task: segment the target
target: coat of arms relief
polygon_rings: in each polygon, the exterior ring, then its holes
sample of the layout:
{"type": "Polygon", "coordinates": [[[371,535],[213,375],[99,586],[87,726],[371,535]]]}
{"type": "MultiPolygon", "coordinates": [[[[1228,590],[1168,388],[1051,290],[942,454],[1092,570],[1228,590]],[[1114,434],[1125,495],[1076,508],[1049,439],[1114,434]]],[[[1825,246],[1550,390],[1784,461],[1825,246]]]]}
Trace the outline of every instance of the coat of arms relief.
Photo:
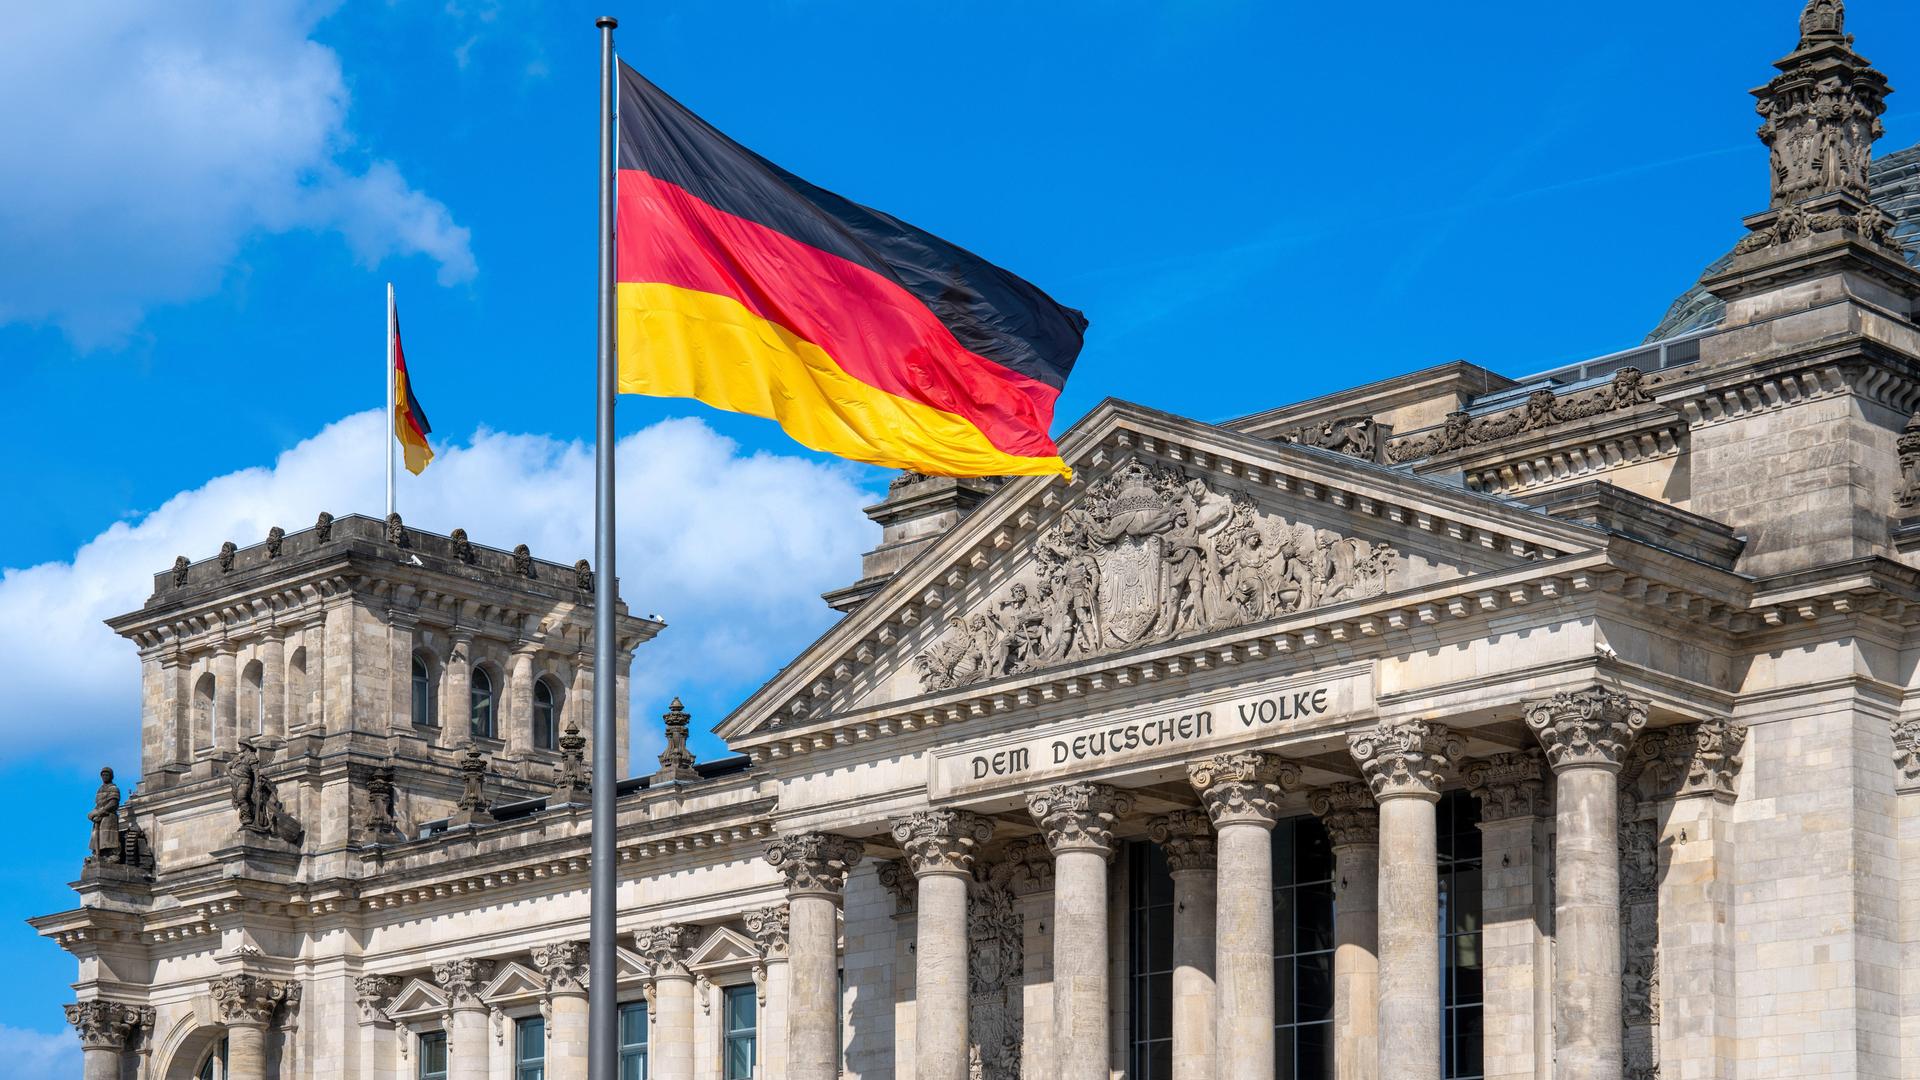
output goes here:
{"type": "Polygon", "coordinates": [[[1174,638],[1245,625],[1316,607],[1384,594],[1402,559],[1390,545],[1353,538],[1263,512],[1247,494],[1223,492],[1170,466],[1155,467],[1132,456],[1090,486],[1083,502],[1068,509],[1038,537],[1033,567],[972,610],[952,618],[939,640],[912,659],[925,691],[944,690],[1174,638]]]}

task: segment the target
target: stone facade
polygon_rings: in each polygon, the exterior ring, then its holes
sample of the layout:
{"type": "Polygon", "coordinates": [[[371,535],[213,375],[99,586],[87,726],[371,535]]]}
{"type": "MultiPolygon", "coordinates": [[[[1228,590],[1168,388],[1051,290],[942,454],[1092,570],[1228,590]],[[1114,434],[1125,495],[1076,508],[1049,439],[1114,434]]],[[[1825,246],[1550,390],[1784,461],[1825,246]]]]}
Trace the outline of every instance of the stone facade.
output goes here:
{"type": "MultiPolygon", "coordinates": [[[[1515,380],[1457,363],[1215,425],[1108,401],[1060,440],[1077,480],[902,478],[870,513],[885,531],[856,583],[828,597],[846,617],[717,725],[735,757],[696,762],[679,702],[666,707],[667,752],[619,787],[620,999],[639,1008],[653,1077],[726,1080],[749,1035],[759,1077],[944,1079],[1272,1077],[1307,1059],[1297,995],[1274,961],[1327,955],[1321,1062],[1338,1078],[1775,1080],[1920,1076],[1920,518],[1911,517],[1920,401],[1920,278],[1890,245],[1865,164],[1887,88],[1846,37],[1839,0],[1813,0],[1781,75],[1761,91],[1773,198],[1704,282],[1721,321],[1683,339],[1515,380]],[[1481,1034],[1464,1036],[1436,934],[1471,935],[1481,1034]],[[1330,888],[1327,936],[1311,948],[1276,935],[1275,897],[1330,888]],[[1284,853],[1303,836],[1325,845],[1331,882],[1300,884],[1284,853]]],[[[73,814],[80,902],[33,923],[78,959],[74,1022],[89,1076],[187,1080],[211,1058],[238,1079],[417,1078],[444,1045],[449,1076],[507,1078],[531,1031],[549,1077],[584,1078],[588,711],[598,681],[625,706],[627,661],[660,624],[620,614],[620,671],[591,670],[591,569],[362,517],[322,515],[315,525],[163,569],[145,606],[112,622],[141,655],[143,760],[73,814]]]]}

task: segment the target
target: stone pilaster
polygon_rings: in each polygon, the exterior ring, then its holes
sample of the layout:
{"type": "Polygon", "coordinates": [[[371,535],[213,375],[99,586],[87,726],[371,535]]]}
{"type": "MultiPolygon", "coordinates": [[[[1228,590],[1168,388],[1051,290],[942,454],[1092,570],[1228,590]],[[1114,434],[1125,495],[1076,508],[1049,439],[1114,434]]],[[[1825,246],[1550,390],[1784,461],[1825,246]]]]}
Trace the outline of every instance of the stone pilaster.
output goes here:
{"type": "Polygon", "coordinates": [[[1216,1050],[1220,1075],[1251,1080],[1273,1076],[1275,1064],[1272,863],[1271,831],[1279,818],[1279,799],[1299,782],[1299,768],[1270,754],[1246,751],[1218,755],[1188,764],[1189,778],[1216,830],[1219,855],[1234,871],[1216,885],[1216,1050]]]}
{"type": "Polygon", "coordinates": [[[755,973],[761,987],[760,1034],[759,1050],[762,1074],[767,1077],[785,1076],[790,972],[789,958],[790,916],[787,907],[781,905],[750,911],[743,916],[744,926],[760,950],[760,960],[755,973]]]}
{"type": "Polygon", "coordinates": [[[1379,809],[1370,789],[1363,783],[1344,783],[1310,793],[1309,806],[1328,831],[1335,860],[1334,1050],[1335,1080],[1377,1080],[1379,960],[1379,809]]]}
{"type": "Polygon", "coordinates": [[[1619,867],[1618,856],[1619,805],[1617,778],[1632,739],[1647,723],[1647,704],[1607,687],[1595,686],[1529,704],[1525,721],[1540,740],[1555,775],[1556,839],[1554,1023],[1556,1080],[1618,1080],[1623,1062],[1619,867]]]}
{"type": "Polygon", "coordinates": [[[1442,781],[1460,755],[1463,741],[1439,723],[1412,719],[1348,735],[1349,747],[1379,806],[1380,830],[1379,887],[1379,1004],[1378,1075],[1384,1080],[1438,1080],[1440,1073],[1440,970],[1435,938],[1438,928],[1437,822],[1435,809],[1442,781]]]}
{"type": "Polygon", "coordinates": [[[567,941],[532,947],[531,954],[533,965],[546,980],[550,1017],[547,1033],[545,1072],[546,1080],[585,1080],[588,1074],[588,1003],[586,981],[589,957],[586,942],[567,941]]]}
{"type": "Polygon", "coordinates": [[[1217,1064],[1215,1025],[1216,1007],[1217,844],[1210,819],[1203,810],[1182,810],[1151,820],[1147,835],[1166,853],[1174,886],[1172,1005],[1173,1039],[1172,1054],[1173,1080],[1215,1080],[1217,1064]]]}
{"type": "Polygon", "coordinates": [[[434,981],[447,996],[450,1016],[447,1032],[448,1058],[448,1080],[488,1080],[488,1008],[480,997],[480,992],[493,975],[496,964],[490,959],[460,958],[433,964],[431,969],[434,981]]]}
{"type": "Polygon", "coordinates": [[[249,974],[236,974],[213,979],[210,988],[215,1006],[215,1019],[227,1027],[228,1049],[227,1076],[232,1080],[266,1080],[266,1033],[277,1011],[292,998],[292,986],[287,982],[249,974]]]}
{"type": "Polygon", "coordinates": [[[766,860],[786,875],[789,901],[789,930],[788,1075],[794,1080],[834,1080],[839,1071],[839,1020],[841,1001],[839,990],[837,917],[847,877],[864,855],[860,843],[844,837],[820,833],[787,834],[768,846],[766,860]]]}
{"type": "Polygon", "coordinates": [[[211,733],[212,744],[217,750],[232,751],[237,747],[242,728],[237,713],[237,644],[231,641],[223,641],[216,646],[211,666],[214,677],[214,729],[211,733]]]}
{"type": "Polygon", "coordinates": [[[123,1056],[143,1029],[151,1031],[154,1011],[149,1007],[95,999],[65,1006],[66,1019],[76,1030],[82,1044],[82,1080],[119,1080],[123,1056]]]}
{"type": "Polygon", "coordinates": [[[1053,963],[1053,1029],[1054,1075],[1061,1080],[1108,1080],[1110,1067],[1109,943],[1107,865],[1113,854],[1113,830],[1119,818],[1132,810],[1133,797],[1108,785],[1074,782],[1027,794],[1028,811],[1041,828],[1055,860],[1053,963]]]}
{"type": "Polygon", "coordinates": [[[698,926],[669,924],[638,931],[635,936],[635,950],[649,964],[651,993],[650,1020],[652,1027],[649,1050],[649,1076],[655,1080],[691,1080],[694,1076],[694,978],[687,966],[700,935],[698,926]]]}
{"type": "Polygon", "coordinates": [[[395,1069],[394,1023],[385,1011],[403,984],[399,978],[381,975],[361,975],[353,981],[359,1028],[359,1044],[357,1065],[361,1075],[372,1077],[392,1076],[395,1069]]]}
{"type": "Polygon", "coordinates": [[[275,630],[268,633],[262,644],[261,656],[262,668],[262,680],[261,684],[263,733],[269,736],[280,737],[286,734],[285,639],[282,631],[275,630]]]}
{"type": "Polygon", "coordinates": [[[1529,1080],[1551,1067],[1551,997],[1546,991],[1550,975],[1551,939],[1545,934],[1545,916],[1550,909],[1544,861],[1543,815],[1548,808],[1544,761],[1537,752],[1514,752],[1465,763],[1462,774],[1481,807],[1482,857],[1482,928],[1485,1071],[1486,1080],[1529,1080]]]}
{"type": "Polygon", "coordinates": [[[935,809],[915,813],[892,824],[893,839],[901,846],[917,881],[918,909],[915,972],[915,1080],[966,1080],[969,1070],[968,896],[971,871],[978,849],[993,833],[992,821],[963,810],[935,809]]]}

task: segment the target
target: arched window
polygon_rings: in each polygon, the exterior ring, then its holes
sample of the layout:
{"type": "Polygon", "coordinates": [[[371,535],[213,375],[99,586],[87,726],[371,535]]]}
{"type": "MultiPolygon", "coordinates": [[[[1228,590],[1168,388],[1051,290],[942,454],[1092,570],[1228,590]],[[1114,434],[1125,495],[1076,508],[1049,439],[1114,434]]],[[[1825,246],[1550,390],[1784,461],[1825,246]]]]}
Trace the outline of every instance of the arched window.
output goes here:
{"type": "Polygon", "coordinates": [[[474,737],[495,738],[496,695],[492,678],[486,668],[476,667],[472,672],[470,684],[470,732],[474,737]]]}
{"type": "Polygon", "coordinates": [[[411,719],[414,726],[426,728],[438,727],[438,723],[434,700],[432,672],[428,663],[421,655],[415,654],[412,659],[411,670],[411,719]]]}
{"type": "Polygon", "coordinates": [[[534,748],[553,751],[557,746],[557,696],[551,682],[543,676],[534,683],[532,695],[532,737],[534,748]]]}
{"type": "Polygon", "coordinates": [[[216,699],[216,677],[210,673],[203,673],[196,682],[194,694],[193,723],[192,739],[195,750],[214,746],[216,699]]]}
{"type": "Polygon", "coordinates": [[[241,699],[238,704],[240,716],[253,727],[254,733],[265,734],[265,695],[263,691],[264,666],[260,660],[253,660],[248,663],[243,671],[241,681],[241,699]]]}
{"type": "Polygon", "coordinates": [[[305,646],[294,648],[289,659],[286,681],[287,713],[285,722],[290,730],[296,730],[309,723],[309,690],[307,676],[307,658],[305,646]]]}
{"type": "Polygon", "coordinates": [[[196,1080],[226,1080],[227,1076],[228,1040],[223,1037],[217,1045],[208,1054],[200,1069],[194,1075],[196,1080]]]}

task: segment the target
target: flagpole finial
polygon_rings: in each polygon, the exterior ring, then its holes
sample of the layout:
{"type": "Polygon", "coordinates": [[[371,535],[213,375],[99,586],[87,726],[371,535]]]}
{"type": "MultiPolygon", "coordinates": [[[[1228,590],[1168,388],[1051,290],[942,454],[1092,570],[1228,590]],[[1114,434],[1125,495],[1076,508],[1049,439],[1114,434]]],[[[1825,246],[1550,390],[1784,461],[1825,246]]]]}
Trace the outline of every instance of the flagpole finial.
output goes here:
{"type": "Polygon", "coordinates": [[[617,28],[618,22],[615,17],[607,16],[602,16],[597,18],[595,24],[597,28],[610,29],[617,28]]]}

